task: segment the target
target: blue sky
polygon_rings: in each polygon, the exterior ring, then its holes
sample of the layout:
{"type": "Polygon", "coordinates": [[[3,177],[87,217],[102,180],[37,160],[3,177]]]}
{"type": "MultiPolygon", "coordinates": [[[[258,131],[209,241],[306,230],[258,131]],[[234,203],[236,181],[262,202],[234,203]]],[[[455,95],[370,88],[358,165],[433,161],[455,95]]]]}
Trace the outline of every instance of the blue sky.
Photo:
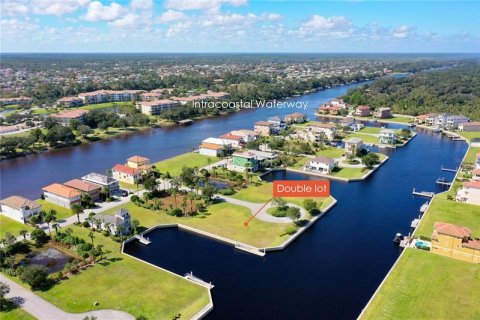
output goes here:
{"type": "Polygon", "coordinates": [[[166,0],[162,1],[142,0],[95,1],[91,0],[1,0],[1,52],[8,52],[480,52],[480,1],[370,1],[352,0],[348,1],[220,0],[166,0]]]}

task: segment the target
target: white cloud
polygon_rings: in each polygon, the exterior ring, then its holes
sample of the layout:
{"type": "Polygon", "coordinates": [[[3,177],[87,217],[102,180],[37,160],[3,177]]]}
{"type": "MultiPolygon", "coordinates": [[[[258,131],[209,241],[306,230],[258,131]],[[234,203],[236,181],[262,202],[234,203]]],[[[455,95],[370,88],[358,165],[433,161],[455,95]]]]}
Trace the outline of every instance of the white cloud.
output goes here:
{"type": "Polygon", "coordinates": [[[272,13],[262,13],[260,17],[261,17],[261,19],[269,21],[277,21],[282,19],[282,16],[280,14],[272,13]]]}
{"type": "Polygon", "coordinates": [[[172,10],[168,10],[166,11],[156,20],[160,23],[168,23],[180,20],[187,18],[187,14],[186,16],[183,12],[172,10]]]}
{"type": "Polygon", "coordinates": [[[124,7],[113,1],[110,5],[104,5],[98,1],[94,1],[89,4],[86,14],[82,16],[82,19],[92,22],[101,21],[106,21],[111,22],[121,18],[125,11],[124,7]]]}
{"type": "Polygon", "coordinates": [[[133,13],[128,13],[122,17],[113,21],[108,24],[115,27],[124,27],[131,26],[135,25],[139,16],[133,13]]]}
{"type": "Polygon", "coordinates": [[[413,29],[410,27],[406,25],[403,25],[393,30],[392,35],[395,38],[407,38],[413,29]]]}
{"type": "Polygon", "coordinates": [[[222,5],[226,4],[234,6],[242,6],[247,4],[247,0],[181,0],[183,1],[175,0],[166,0],[165,5],[166,9],[187,10],[199,10],[218,11],[222,5]]]}
{"type": "Polygon", "coordinates": [[[191,22],[179,22],[173,25],[167,30],[166,35],[167,38],[171,38],[180,34],[182,34],[189,30],[192,25],[191,22]]]}
{"type": "Polygon", "coordinates": [[[257,20],[257,16],[253,14],[244,15],[233,13],[229,13],[225,14],[214,14],[210,16],[207,16],[202,19],[203,20],[202,25],[206,27],[217,26],[228,26],[235,27],[244,26],[253,23],[257,20]]]}
{"type": "Polygon", "coordinates": [[[351,26],[351,22],[347,18],[343,16],[339,16],[325,17],[318,15],[313,15],[311,19],[301,24],[301,28],[307,29],[315,31],[316,30],[327,30],[344,29],[351,26]]]}
{"type": "Polygon", "coordinates": [[[26,0],[4,0],[0,1],[0,6],[2,14],[2,15],[6,16],[17,15],[24,15],[28,13],[29,9],[28,4],[26,0]]]}
{"type": "Polygon", "coordinates": [[[42,15],[53,15],[60,16],[64,14],[73,12],[89,4],[90,0],[34,0],[32,5],[34,13],[42,15]]]}
{"type": "Polygon", "coordinates": [[[0,28],[2,31],[2,36],[12,36],[16,38],[21,35],[28,32],[32,32],[38,29],[39,27],[37,23],[33,22],[29,19],[24,19],[20,20],[20,19],[13,18],[11,19],[0,19],[0,28]]]}
{"type": "Polygon", "coordinates": [[[135,9],[142,10],[152,10],[154,5],[153,0],[132,0],[130,6],[132,9],[137,10],[135,9]]]}

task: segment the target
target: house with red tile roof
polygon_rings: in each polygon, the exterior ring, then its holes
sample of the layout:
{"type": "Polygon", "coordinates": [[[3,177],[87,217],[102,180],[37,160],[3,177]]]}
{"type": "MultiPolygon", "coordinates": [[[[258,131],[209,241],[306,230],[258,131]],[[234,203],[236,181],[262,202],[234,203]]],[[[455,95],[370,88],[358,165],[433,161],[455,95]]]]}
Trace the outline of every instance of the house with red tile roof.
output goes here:
{"type": "Polygon", "coordinates": [[[432,241],[432,253],[441,255],[461,260],[476,263],[480,263],[480,240],[476,240],[472,239],[472,233],[471,229],[461,226],[453,224],[441,222],[436,222],[434,225],[434,231],[431,237],[432,241]]]}
{"type": "Polygon", "coordinates": [[[76,109],[78,110],[65,110],[60,112],[56,114],[51,115],[51,118],[52,117],[58,121],[61,125],[65,126],[69,126],[72,120],[76,120],[80,122],[81,123],[83,123],[86,115],[87,115],[88,111],[80,109],[76,109]]]}
{"type": "Polygon", "coordinates": [[[142,171],[142,174],[148,175],[151,172],[152,166],[149,158],[144,157],[140,156],[133,156],[129,158],[128,157],[126,164],[127,167],[138,169],[142,171]]]}
{"type": "Polygon", "coordinates": [[[361,105],[357,107],[355,111],[355,115],[358,116],[366,117],[371,115],[370,108],[369,106],[365,105],[361,105]]]}
{"type": "Polygon", "coordinates": [[[120,164],[116,164],[112,169],[112,175],[114,179],[131,184],[135,184],[142,180],[142,172],[140,169],[128,167],[128,166],[120,164]]]}
{"type": "Polygon", "coordinates": [[[74,179],[64,183],[65,186],[75,189],[82,193],[88,194],[91,196],[92,200],[96,201],[100,198],[100,194],[103,186],[96,184],[83,180],[78,179],[74,179]]]}
{"type": "Polygon", "coordinates": [[[81,192],[75,189],[58,183],[55,183],[42,188],[45,200],[52,203],[66,208],[70,208],[74,204],[79,203],[81,199],[81,192]]]}
{"type": "Polygon", "coordinates": [[[466,181],[468,182],[464,182],[462,188],[457,191],[456,201],[463,202],[478,205],[480,206],[480,181],[466,181]]]}

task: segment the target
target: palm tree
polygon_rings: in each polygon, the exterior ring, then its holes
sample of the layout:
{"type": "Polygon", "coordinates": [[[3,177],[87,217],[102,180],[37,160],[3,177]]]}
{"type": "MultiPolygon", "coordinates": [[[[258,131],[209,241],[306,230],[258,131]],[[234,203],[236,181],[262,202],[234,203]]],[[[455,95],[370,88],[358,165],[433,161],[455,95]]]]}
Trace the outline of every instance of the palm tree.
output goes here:
{"type": "Polygon", "coordinates": [[[23,229],[19,231],[19,233],[22,237],[23,236],[24,241],[26,241],[26,236],[28,233],[29,232],[25,229],[23,229]]]}
{"type": "Polygon", "coordinates": [[[56,234],[58,234],[58,230],[60,227],[61,226],[57,223],[53,223],[52,226],[52,228],[54,228],[56,234]]]}
{"type": "Polygon", "coordinates": [[[177,208],[177,197],[178,193],[177,189],[172,189],[171,192],[171,194],[174,198],[175,204],[175,208],[177,208]]]}
{"type": "Polygon", "coordinates": [[[187,201],[186,197],[184,197],[186,196],[182,197],[182,205],[181,203],[182,210],[184,214],[185,215],[186,215],[187,201]]]}
{"type": "Polygon", "coordinates": [[[190,211],[192,215],[193,213],[193,201],[195,200],[196,196],[195,194],[190,192],[189,194],[190,206],[190,211]]]}
{"type": "Polygon", "coordinates": [[[45,214],[45,219],[44,219],[47,224],[49,232],[49,234],[51,234],[50,223],[56,220],[56,212],[54,209],[50,209],[46,215],[45,214]]]}
{"type": "Polygon", "coordinates": [[[137,233],[138,229],[139,225],[140,225],[139,220],[135,219],[132,220],[132,225],[134,229],[134,233],[137,234],[138,232],[137,233]]]}
{"type": "Polygon", "coordinates": [[[82,206],[78,204],[73,204],[71,208],[72,210],[77,216],[78,223],[80,223],[80,214],[84,212],[82,206]]]}
{"type": "Polygon", "coordinates": [[[91,239],[92,245],[93,246],[94,244],[94,240],[95,236],[93,231],[91,231],[88,233],[88,237],[91,239]]]}
{"type": "Polygon", "coordinates": [[[211,158],[207,158],[208,167],[210,167],[212,161],[211,158]]]}

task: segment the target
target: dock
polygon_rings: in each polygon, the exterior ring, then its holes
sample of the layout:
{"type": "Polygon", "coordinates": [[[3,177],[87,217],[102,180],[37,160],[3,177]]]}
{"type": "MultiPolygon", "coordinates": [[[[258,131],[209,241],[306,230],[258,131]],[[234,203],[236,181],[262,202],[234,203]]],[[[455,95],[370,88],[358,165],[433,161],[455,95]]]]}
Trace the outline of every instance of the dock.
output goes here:
{"type": "Polygon", "coordinates": [[[186,273],[184,276],[185,278],[210,289],[213,289],[214,287],[214,286],[211,282],[209,283],[193,275],[193,272],[189,272],[191,273],[186,273]]]}
{"type": "Polygon", "coordinates": [[[186,119],[178,121],[179,124],[184,125],[189,125],[193,123],[193,120],[191,119],[186,119]]]}
{"type": "Polygon", "coordinates": [[[434,192],[422,191],[417,191],[416,192],[415,187],[412,192],[413,195],[426,197],[431,198],[432,198],[436,195],[435,194],[434,192]]]}
{"type": "Polygon", "coordinates": [[[148,239],[150,238],[146,238],[141,234],[137,235],[135,235],[135,238],[141,243],[145,245],[147,245],[151,243],[152,242],[148,239]]]}
{"type": "Polygon", "coordinates": [[[450,187],[452,185],[452,181],[448,181],[444,178],[439,178],[436,180],[436,184],[440,185],[441,186],[446,186],[450,187]]]}
{"type": "Polygon", "coordinates": [[[443,167],[443,164],[441,167],[441,171],[452,172],[457,172],[458,170],[458,168],[454,169],[447,168],[443,167]]]}
{"type": "Polygon", "coordinates": [[[420,213],[422,213],[422,214],[426,212],[429,206],[429,202],[428,201],[422,205],[420,209],[420,213]]]}

